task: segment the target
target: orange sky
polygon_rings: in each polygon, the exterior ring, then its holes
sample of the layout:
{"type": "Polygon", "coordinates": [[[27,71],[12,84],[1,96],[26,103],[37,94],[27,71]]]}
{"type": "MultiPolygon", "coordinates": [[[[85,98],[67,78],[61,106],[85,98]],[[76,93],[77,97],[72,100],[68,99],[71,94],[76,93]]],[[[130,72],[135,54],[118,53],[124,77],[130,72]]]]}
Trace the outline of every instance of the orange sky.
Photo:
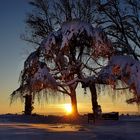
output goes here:
{"type": "MultiPolygon", "coordinates": [[[[99,104],[102,106],[102,111],[105,112],[117,111],[122,112],[137,112],[137,110],[138,110],[136,105],[129,105],[125,102],[126,98],[122,95],[115,100],[115,98],[113,101],[112,97],[107,94],[107,90],[106,93],[101,93],[101,94],[98,99],[99,104]]],[[[57,99],[48,102],[47,104],[45,100],[41,103],[37,103],[39,102],[36,100],[34,105],[34,109],[35,108],[33,112],[34,112],[42,114],[48,114],[65,115],[66,113],[66,112],[64,108],[64,104],[70,103],[70,99],[67,95],[64,99],[63,95],[60,99],[55,98],[57,99]]],[[[10,97],[6,95],[9,95],[7,94],[0,94],[0,114],[7,113],[21,113],[24,109],[24,104],[20,102],[20,99],[19,99],[10,106],[9,104],[10,100],[10,97]]],[[[92,112],[91,102],[90,93],[84,94],[83,90],[79,88],[77,91],[78,110],[81,114],[89,112],[92,112]]],[[[116,92],[115,94],[117,94],[116,92]]],[[[113,95],[113,92],[112,93],[113,95]]]]}

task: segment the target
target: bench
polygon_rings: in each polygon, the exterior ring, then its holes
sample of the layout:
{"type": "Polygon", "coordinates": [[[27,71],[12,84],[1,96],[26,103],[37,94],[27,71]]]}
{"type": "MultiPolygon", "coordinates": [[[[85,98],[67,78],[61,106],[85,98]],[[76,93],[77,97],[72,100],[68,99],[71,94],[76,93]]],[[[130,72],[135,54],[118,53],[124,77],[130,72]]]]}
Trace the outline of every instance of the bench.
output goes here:
{"type": "Polygon", "coordinates": [[[102,119],[107,120],[118,120],[119,118],[119,113],[117,112],[110,112],[108,113],[103,113],[102,115],[102,119]]]}
{"type": "MultiPolygon", "coordinates": [[[[100,117],[97,117],[97,119],[106,120],[118,120],[119,118],[119,112],[110,112],[108,113],[102,113],[100,117]]],[[[94,113],[89,113],[87,114],[88,118],[88,122],[89,124],[90,120],[94,122],[95,124],[95,117],[94,113]]]]}
{"type": "Polygon", "coordinates": [[[87,114],[88,118],[88,123],[89,123],[91,119],[94,123],[95,121],[95,117],[93,113],[89,113],[87,114]]]}

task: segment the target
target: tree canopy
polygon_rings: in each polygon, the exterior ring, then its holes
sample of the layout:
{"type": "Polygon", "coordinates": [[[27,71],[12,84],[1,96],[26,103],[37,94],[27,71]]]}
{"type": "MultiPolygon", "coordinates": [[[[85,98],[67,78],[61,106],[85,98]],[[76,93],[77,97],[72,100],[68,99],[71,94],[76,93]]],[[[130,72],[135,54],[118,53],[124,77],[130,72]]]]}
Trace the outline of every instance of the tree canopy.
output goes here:
{"type": "MultiPolygon", "coordinates": [[[[106,34],[102,30],[98,28],[94,28],[91,24],[77,20],[75,20],[63,24],[61,28],[57,31],[51,32],[42,42],[35,52],[31,53],[27,59],[24,64],[24,68],[21,79],[21,87],[23,87],[19,89],[24,89],[27,94],[27,91],[31,92],[29,93],[41,91],[43,89],[49,89],[61,92],[70,96],[72,100],[76,100],[72,103],[73,107],[73,112],[77,113],[76,88],[78,84],[77,79],[82,79],[91,74],[96,74],[96,70],[94,70],[94,64],[95,64],[94,60],[101,57],[108,58],[113,54],[113,49],[110,40],[108,40],[106,34]]],[[[16,91],[12,94],[15,95],[16,91]]],[[[19,92],[20,92],[20,90],[16,90],[19,92]]]]}
{"type": "MultiPolygon", "coordinates": [[[[77,114],[76,88],[79,82],[86,88],[89,85],[97,83],[113,84],[117,80],[122,80],[132,89],[139,94],[136,85],[140,82],[134,82],[136,79],[129,77],[130,73],[129,70],[121,75],[120,73],[124,70],[122,65],[129,69],[133,69],[132,64],[126,63],[126,55],[130,55],[130,62],[137,60],[139,60],[140,55],[139,54],[140,41],[139,34],[140,23],[139,17],[140,19],[139,11],[140,9],[138,0],[123,0],[123,2],[119,0],[110,0],[106,1],[98,0],[74,0],[55,0],[51,1],[45,0],[30,0],[29,3],[33,7],[33,11],[27,15],[26,23],[27,27],[26,33],[22,35],[22,39],[37,45],[37,49],[28,57],[24,64],[24,69],[21,75],[21,85],[19,89],[15,91],[12,95],[17,95],[17,93],[25,91],[31,93],[38,92],[44,89],[49,89],[61,92],[70,96],[71,98],[75,114],[77,114]],[[108,65],[104,67],[104,65],[99,63],[101,58],[107,58],[108,65]],[[106,81],[100,80],[105,78],[101,76],[107,68],[109,70],[106,74],[108,74],[106,81]],[[113,67],[112,64],[112,59],[114,60],[112,56],[116,56],[115,58],[123,61],[120,65],[117,61],[113,61],[113,67]],[[111,75],[114,70],[113,76],[111,75]]],[[[132,77],[134,77],[133,72],[131,72],[132,77]]]]}

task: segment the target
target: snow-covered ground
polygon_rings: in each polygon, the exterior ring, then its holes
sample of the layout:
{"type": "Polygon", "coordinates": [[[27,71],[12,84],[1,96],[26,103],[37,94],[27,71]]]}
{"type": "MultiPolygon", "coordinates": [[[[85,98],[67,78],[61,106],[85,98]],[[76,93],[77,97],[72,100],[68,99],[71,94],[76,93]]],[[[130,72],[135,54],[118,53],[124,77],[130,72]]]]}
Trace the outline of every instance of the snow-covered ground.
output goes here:
{"type": "Polygon", "coordinates": [[[0,117],[0,140],[67,140],[117,140],[139,140],[140,138],[140,117],[127,117],[123,116],[117,121],[106,120],[98,121],[94,124],[91,122],[89,125],[88,123],[78,124],[52,123],[53,124],[43,123],[34,123],[16,122],[12,122],[11,119],[8,120],[9,117],[0,117]]]}

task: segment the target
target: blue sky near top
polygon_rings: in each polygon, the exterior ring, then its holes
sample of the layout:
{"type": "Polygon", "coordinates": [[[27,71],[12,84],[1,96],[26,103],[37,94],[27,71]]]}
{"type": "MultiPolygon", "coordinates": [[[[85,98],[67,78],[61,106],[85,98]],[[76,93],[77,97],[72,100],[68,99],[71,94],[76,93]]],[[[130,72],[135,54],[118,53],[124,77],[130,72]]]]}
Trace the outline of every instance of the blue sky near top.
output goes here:
{"type": "Polygon", "coordinates": [[[24,22],[25,20],[26,14],[29,10],[29,5],[28,5],[26,0],[0,0],[0,104],[3,103],[6,105],[9,104],[9,95],[14,89],[18,87],[18,80],[19,74],[22,68],[24,59],[26,57],[26,53],[25,53],[29,48],[26,42],[22,41],[20,38],[20,34],[24,32],[25,26],[24,22]]]}

